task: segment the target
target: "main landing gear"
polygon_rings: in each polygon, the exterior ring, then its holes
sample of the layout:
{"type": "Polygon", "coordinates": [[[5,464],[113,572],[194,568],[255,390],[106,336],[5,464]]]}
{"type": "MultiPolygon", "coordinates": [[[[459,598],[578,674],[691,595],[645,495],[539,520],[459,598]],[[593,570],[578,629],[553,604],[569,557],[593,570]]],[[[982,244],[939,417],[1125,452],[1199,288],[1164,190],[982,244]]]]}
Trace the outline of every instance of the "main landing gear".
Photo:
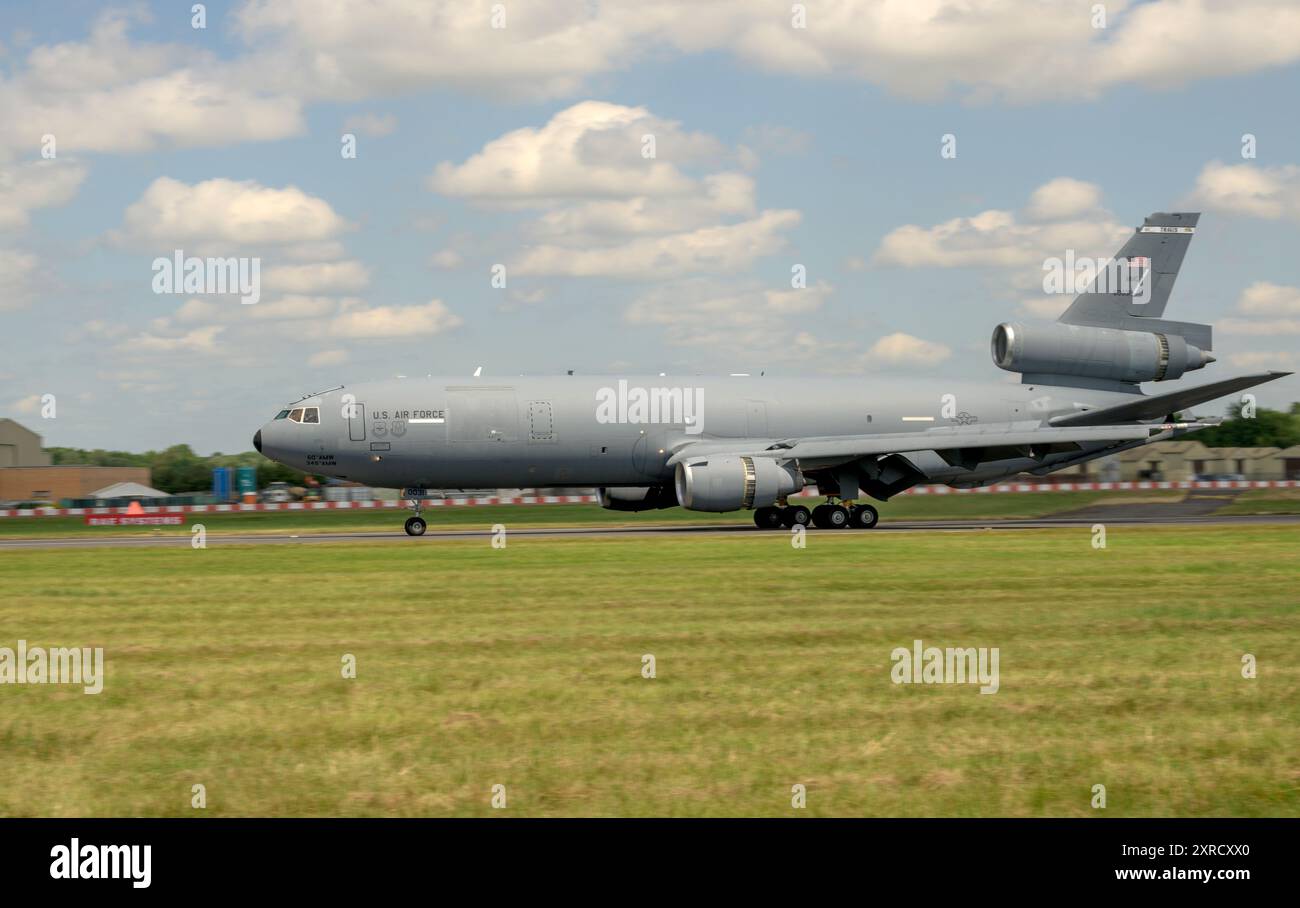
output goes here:
{"type": "Polygon", "coordinates": [[[878,524],[879,513],[873,506],[864,504],[844,504],[831,500],[810,510],[802,505],[757,508],[754,512],[754,522],[760,529],[792,528],[796,525],[806,526],[811,525],[824,529],[835,529],[848,527],[858,529],[872,529],[878,524]]]}

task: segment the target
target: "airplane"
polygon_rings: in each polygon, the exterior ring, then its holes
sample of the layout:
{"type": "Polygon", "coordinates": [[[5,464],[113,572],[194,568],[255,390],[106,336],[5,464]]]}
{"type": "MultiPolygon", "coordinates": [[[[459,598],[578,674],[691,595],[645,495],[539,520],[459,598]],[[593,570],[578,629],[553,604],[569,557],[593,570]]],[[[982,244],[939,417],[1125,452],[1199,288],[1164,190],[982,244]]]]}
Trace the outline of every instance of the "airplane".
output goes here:
{"type": "Polygon", "coordinates": [[[1291,374],[1272,370],[1145,394],[1142,383],[1173,382],[1212,363],[1212,327],[1162,318],[1200,214],[1154,212],[1128,238],[1114,260],[1133,272],[1137,281],[1091,280],[1055,324],[1002,323],[993,332],[990,350],[996,367],[1022,376],[1020,383],[848,378],[603,376],[501,377],[484,376],[407,378],[331,388],[286,405],[253,435],[254,446],[263,456],[306,472],[402,491],[415,509],[404,528],[413,537],[426,532],[420,505],[428,490],[500,487],[597,487],[602,507],[630,513],[678,506],[707,513],[752,509],[757,527],[874,528],[880,513],[864,497],[883,502],[916,485],[943,484],[960,489],[989,485],[1024,472],[1040,476],[1216,423],[1177,416],[1180,411],[1291,374]],[[826,501],[810,509],[789,499],[813,484],[826,501]]]}

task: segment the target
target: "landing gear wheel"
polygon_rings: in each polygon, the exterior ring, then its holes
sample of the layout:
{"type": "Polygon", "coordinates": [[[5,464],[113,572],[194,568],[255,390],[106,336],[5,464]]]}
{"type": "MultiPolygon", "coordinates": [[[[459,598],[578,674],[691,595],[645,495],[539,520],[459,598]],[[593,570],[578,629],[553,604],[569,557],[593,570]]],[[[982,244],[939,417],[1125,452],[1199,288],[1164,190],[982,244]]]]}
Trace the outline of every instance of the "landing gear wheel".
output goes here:
{"type": "Polygon", "coordinates": [[[811,513],[808,508],[798,504],[797,506],[787,507],[781,510],[780,514],[781,518],[781,523],[788,528],[792,528],[797,525],[806,527],[811,521],[811,513]]]}
{"type": "Polygon", "coordinates": [[[812,516],[813,523],[816,527],[824,529],[836,529],[846,527],[849,521],[849,514],[847,509],[837,504],[822,504],[813,509],[812,516]]]}
{"type": "Polygon", "coordinates": [[[773,507],[760,507],[754,511],[754,521],[756,526],[761,529],[775,529],[780,527],[784,521],[780,509],[773,507]]]}
{"type": "Polygon", "coordinates": [[[851,527],[857,529],[872,529],[877,525],[879,518],[879,512],[871,505],[856,505],[849,511],[849,522],[851,527]]]}
{"type": "Polygon", "coordinates": [[[816,527],[825,529],[827,528],[826,519],[826,512],[830,505],[823,504],[815,506],[811,513],[812,524],[816,527]]]}
{"type": "Polygon", "coordinates": [[[425,521],[420,517],[416,516],[412,516],[405,521],[405,532],[411,536],[420,536],[424,534],[427,526],[425,521]]]}

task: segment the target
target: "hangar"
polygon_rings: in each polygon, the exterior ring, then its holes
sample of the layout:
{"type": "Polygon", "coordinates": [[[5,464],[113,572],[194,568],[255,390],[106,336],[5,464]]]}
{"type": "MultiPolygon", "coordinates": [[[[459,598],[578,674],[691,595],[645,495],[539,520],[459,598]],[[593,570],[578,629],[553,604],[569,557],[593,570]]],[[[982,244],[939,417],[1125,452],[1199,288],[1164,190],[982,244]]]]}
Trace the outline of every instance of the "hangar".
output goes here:
{"type": "Polygon", "coordinates": [[[149,486],[152,472],[146,467],[111,467],[88,465],[52,465],[50,455],[42,449],[42,436],[9,418],[0,418],[0,501],[57,501],[91,497],[94,491],[114,483],[128,482],[149,486]]]}

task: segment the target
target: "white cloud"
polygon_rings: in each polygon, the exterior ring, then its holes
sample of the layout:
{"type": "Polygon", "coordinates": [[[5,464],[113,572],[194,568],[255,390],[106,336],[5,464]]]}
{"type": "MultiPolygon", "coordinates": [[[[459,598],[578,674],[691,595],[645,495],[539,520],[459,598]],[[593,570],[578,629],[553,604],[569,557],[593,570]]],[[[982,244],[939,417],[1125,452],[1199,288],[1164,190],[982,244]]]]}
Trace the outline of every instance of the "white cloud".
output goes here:
{"type": "Polygon", "coordinates": [[[1240,335],[1266,336],[1300,334],[1300,319],[1273,319],[1257,320],[1230,318],[1226,318],[1216,322],[1216,329],[1223,334],[1240,335]]]}
{"type": "Polygon", "coordinates": [[[1059,177],[1035,189],[1024,212],[1027,218],[1038,221],[1052,221],[1088,215],[1099,210],[1101,206],[1101,193],[1098,185],[1066,177],[1059,177]]]}
{"type": "Polygon", "coordinates": [[[574,248],[569,246],[541,245],[528,248],[509,270],[514,273],[529,275],[606,276],[635,279],[656,279],[696,273],[733,272],[749,268],[756,259],[776,252],[785,247],[783,232],[800,223],[798,211],[766,211],[753,220],[665,236],[636,239],[623,244],[601,248],[574,248]]]}
{"type": "Polygon", "coordinates": [[[576,244],[589,244],[616,235],[647,235],[689,230],[708,225],[730,217],[752,217],[756,212],[754,180],[747,175],[736,173],[718,173],[702,177],[696,194],[686,198],[652,198],[642,195],[627,199],[595,201],[560,207],[539,217],[531,231],[537,235],[567,237],[576,244]]]}
{"type": "Polygon", "coordinates": [[[786,360],[798,355],[796,349],[788,343],[803,317],[820,309],[833,292],[833,286],[820,282],[803,289],[772,289],[748,282],[738,287],[709,279],[693,279],[657,285],[632,303],[625,311],[625,318],[630,324],[656,327],[662,330],[667,341],[673,345],[761,358],[767,361],[786,360]]]}
{"type": "Polygon", "coordinates": [[[262,283],[264,291],[276,291],[295,294],[304,294],[337,291],[341,292],[358,291],[369,282],[369,270],[358,261],[344,261],[271,267],[262,271],[262,283]]]}
{"type": "Polygon", "coordinates": [[[224,330],[224,326],[210,325],[191,330],[181,335],[167,336],[157,333],[145,332],[124,341],[116,348],[122,353],[211,353],[216,350],[218,337],[224,330]]]}
{"type": "Polygon", "coordinates": [[[1228,356],[1228,362],[1234,367],[1253,370],[1294,370],[1300,367],[1300,357],[1295,352],[1287,351],[1252,351],[1232,354],[1228,356]]]}
{"type": "Polygon", "coordinates": [[[40,410],[42,403],[41,395],[37,394],[33,394],[17,400],[11,403],[8,409],[19,414],[32,414],[36,413],[40,410]]]}
{"type": "Polygon", "coordinates": [[[333,297],[327,297],[296,295],[289,295],[282,298],[245,307],[228,306],[227,310],[233,316],[245,316],[257,320],[312,320],[330,317],[342,306],[361,305],[360,301],[352,298],[347,298],[342,301],[333,297]]]}
{"type": "Polygon", "coordinates": [[[1093,28],[1092,5],[1068,0],[842,0],[833,4],[807,4],[806,28],[793,28],[791,4],[782,0],[716,0],[705,5],[685,0],[606,0],[599,4],[505,4],[506,28],[491,28],[493,6],[488,0],[428,2],[375,0],[360,19],[345,0],[256,0],[238,14],[239,27],[248,39],[266,45],[265,79],[300,96],[360,97],[437,86],[531,99],[571,96],[596,76],[656,55],[726,52],[767,70],[800,75],[856,78],[908,97],[935,98],[954,94],[977,100],[1088,99],[1125,83],[1165,89],[1208,77],[1250,72],[1300,61],[1300,11],[1286,0],[1108,2],[1106,29],[1093,28]]]}
{"type": "Polygon", "coordinates": [[[290,95],[267,93],[259,84],[254,69],[223,62],[197,45],[169,45],[132,42],[127,34],[129,17],[110,12],[96,22],[87,41],[36,46],[7,78],[0,77],[0,139],[20,147],[34,147],[43,135],[54,135],[60,153],[88,151],[141,152],[163,145],[225,145],[239,142],[280,139],[300,132],[303,126],[300,101],[290,95]]]}
{"type": "Polygon", "coordinates": [[[27,227],[31,210],[59,205],[67,202],[75,195],[86,174],[85,168],[73,161],[40,159],[23,163],[7,164],[0,160],[0,231],[27,227]]]}
{"type": "MultiPolygon", "coordinates": [[[[1031,102],[1052,99],[1090,99],[1122,85],[1171,88],[1202,79],[1292,65],[1300,59],[1300,10],[1289,0],[1152,0],[1110,0],[1106,29],[1093,28],[1091,5],[1073,0],[841,0],[832,4],[808,4],[806,28],[791,28],[791,4],[785,0],[658,0],[604,0],[600,3],[503,4],[507,28],[492,28],[495,4],[487,0],[372,0],[359,16],[352,0],[249,0],[230,17],[247,48],[235,58],[220,58],[194,41],[168,44],[133,40],[127,32],[135,17],[112,12],[95,21],[86,40],[36,46],[0,80],[0,141],[23,147],[50,132],[69,151],[141,152],[170,145],[193,146],[282,139],[304,131],[304,106],[390,96],[437,88],[523,99],[571,98],[602,76],[644,60],[725,52],[766,70],[812,77],[855,78],[907,97],[1031,102]]],[[[384,115],[358,114],[351,124],[371,136],[391,129],[384,115]]],[[[767,134],[754,143],[770,149],[799,139],[767,134]]]]}
{"type": "Polygon", "coordinates": [[[319,254],[321,250],[316,244],[331,240],[351,226],[324,201],[295,187],[269,188],[251,180],[239,181],[220,178],[189,184],[167,177],[159,177],[149,185],[139,200],[126,209],[122,228],[111,235],[119,244],[156,250],[184,249],[188,255],[216,247],[225,250],[270,246],[301,254],[319,254]],[[304,244],[303,248],[295,251],[291,244],[304,244]]]}
{"type": "Polygon", "coordinates": [[[785,233],[800,222],[797,210],[757,211],[754,178],[735,170],[698,171],[738,154],[707,134],[687,132],[679,123],[659,118],[645,109],[587,100],[556,113],[543,127],[517,129],[491,141],[462,164],[439,163],[429,183],[434,190],[489,206],[540,211],[522,230],[531,243],[513,258],[508,271],[525,275],[608,276],[630,279],[664,279],[690,274],[730,272],[747,268],[758,258],[785,248],[785,233]],[[646,135],[653,135],[655,158],[643,157],[646,135]]]}
{"type": "Polygon", "coordinates": [[[640,196],[688,197],[698,192],[698,185],[675,165],[719,153],[720,145],[704,135],[684,133],[677,123],[652,116],[645,108],[624,106],[598,101],[584,101],[555,114],[542,128],[519,128],[487,143],[483,149],[458,166],[445,161],[437,165],[429,181],[430,188],[442,194],[473,199],[480,202],[543,203],[562,199],[625,198],[640,196]],[[655,159],[642,157],[644,135],[655,136],[655,159]]]}
{"type": "Polygon", "coordinates": [[[899,332],[878,339],[862,357],[863,364],[870,366],[886,365],[895,366],[918,365],[927,366],[935,365],[951,356],[951,349],[943,344],[924,340],[920,338],[899,332]]]}
{"type": "Polygon", "coordinates": [[[1224,318],[1216,323],[1216,330],[1225,335],[1264,337],[1300,334],[1300,288],[1261,281],[1252,284],[1243,290],[1237,301],[1236,311],[1247,318],[1224,318]]]}
{"type": "Polygon", "coordinates": [[[988,210],[970,217],[958,217],[930,227],[909,224],[894,229],[883,238],[872,259],[876,264],[909,267],[989,267],[1020,268],[1040,266],[1047,257],[1063,257],[1068,249],[1076,250],[1076,255],[1112,256],[1132,228],[1116,222],[1100,206],[1100,189],[1096,185],[1067,178],[1057,178],[1035,189],[1026,208],[1019,214],[1006,210],[988,210]]]}
{"type": "Polygon", "coordinates": [[[1206,165],[1198,176],[1196,185],[1189,197],[1189,202],[1212,210],[1273,220],[1284,218],[1300,221],[1300,167],[1289,165],[1270,168],[1247,163],[1238,165],[1226,165],[1217,160],[1206,165]]]}
{"type": "Polygon", "coordinates": [[[1244,290],[1238,300],[1237,310],[1245,314],[1255,315],[1276,314],[1300,315],[1300,287],[1279,285],[1260,281],[1252,284],[1244,290]]]}
{"type": "Polygon", "coordinates": [[[434,299],[425,304],[404,306],[355,307],[342,312],[329,322],[327,329],[329,335],[342,338],[372,339],[377,338],[395,338],[433,335],[454,329],[463,323],[462,319],[450,311],[440,300],[434,299]]]}

